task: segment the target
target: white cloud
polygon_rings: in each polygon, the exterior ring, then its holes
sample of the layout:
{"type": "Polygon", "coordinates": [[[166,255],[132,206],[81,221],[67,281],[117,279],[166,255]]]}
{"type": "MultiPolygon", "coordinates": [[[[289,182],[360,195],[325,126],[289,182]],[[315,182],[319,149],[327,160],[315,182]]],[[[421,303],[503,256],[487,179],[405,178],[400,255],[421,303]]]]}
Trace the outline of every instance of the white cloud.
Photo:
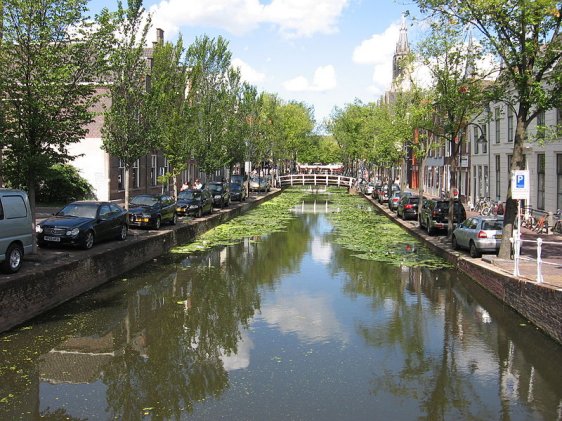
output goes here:
{"type": "Polygon", "coordinates": [[[185,25],[198,26],[209,26],[222,29],[238,35],[249,32],[264,24],[274,25],[281,33],[290,38],[310,36],[317,33],[332,33],[337,31],[337,21],[350,0],[274,0],[267,4],[263,4],[258,0],[193,0],[188,2],[184,0],[164,0],[150,8],[155,26],[163,29],[167,32],[173,34],[177,33],[180,27],[185,25]]]}
{"type": "Polygon", "coordinates": [[[373,65],[373,73],[372,80],[373,84],[367,89],[375,95],[381,95],[390,88],[392,80],[392,61],[399,35],[400,25],[397,23],[392,23],[382,34],[374,34],[368,39],[363,41],[359,46],[354,49],[352,58],[355,63],[373,65]]]}
{"type": "Polygon", "coordinates": [[[246,63],[240,59],[236,58],[232,60],[232,66],[239,68],[243,80],[251,84],[255,85],[265,80],[266,76],[264,73],[259,72],[246,63]]]}
{"type": "Polygon", "coordinates": [[[287,81],[283,85],[287,91],[296,92],[326,92],[335,89],[337,85],[335,69],[333,65],[329,65],[323,66],[317,68],[310,83],[307,78],[302,75],[287,81]]]}

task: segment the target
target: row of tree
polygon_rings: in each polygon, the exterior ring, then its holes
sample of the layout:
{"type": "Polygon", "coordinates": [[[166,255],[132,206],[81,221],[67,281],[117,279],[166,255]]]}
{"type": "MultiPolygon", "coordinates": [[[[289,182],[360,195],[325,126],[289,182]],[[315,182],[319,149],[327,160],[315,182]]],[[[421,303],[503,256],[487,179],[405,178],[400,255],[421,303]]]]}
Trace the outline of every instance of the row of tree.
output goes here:
{"type": "MultiPolygon", "coordinates": [[[[227,40],[200,36],[186,48],[181,37],[173,43],[162,41],[153,46],[151,61],[147,56],[147,35],[152,23],[140,0],[128,0],[126,6],[119,2],[115,13],[105,9],[92,18],[87,15],[87,0],[3,0],[0,7],[0,184],[27,189],[34,216],[36,189],[53,165],[73,161],[68,147],[86,138],[88,125],[96,117],[92,110],[108,94],[110,106],[105,110],[102,137],[104,150],[124,162],[127,172],[140,157],[160,150],[170,163],[169,179],[174,180],[193,157],[203,172],[210,174],[219,169],[249,160],[253,162],[294,160],[300,157],[319,159],[320,152],[326,155],[334,154],[333,142],[327,147],[314,133],[313,109],[304,103],[283,101],[276,95],[258,91],[255,87],[242,81],[239,70],[233,67],[227,40]]],[[[128,173],[125,177],[126,203],[128,203],[128,173]]]]}
{"type": "MultiPolygon", "coordinates": [[[[335,111],[331,124],[331,129],[348,163],[364,159],[378,166],[389,167],[405,161],[406,151],[411,150],[419,163],[419,179],[423,180],[424,160],[432,149],[446,147],[450,152],[449,166],[450,174],[449,198],[453,201],[461,136],[466,135],[468,126],[475,124],[490,102],[504,103],[515,116],[516,126],[511,171],[525,169],[523,142],[533,140],[527,133],[529,125],[542,111],[562,107],[562,38],[559,33],[562,13],[562,2],[552,0],[526,0],[508,1],[480,0],[471,2],[443,0],[416,0],[430,27],[429,36],[420,42],[415,52],[401,64],[405,68],[421,62],[431,75],[429,84],[421,85],[412,77],[409,90],[399,92],[395,101],[390,103],[362,104],[357,102],[335,111]],[[480,35],[475,43],[467,34],[466,28],[472,28],[480,35]],[[494,67],[478,65],[493,57],[498,64],[494,67]]],[[[512,236],[517,210],[510,186],[505,199],[504,233],[500,253],[501,258],[509,258],[511,247],[509,240],[512,236]]],[[[451,214],[449,220],[451,234],[453,218],[451,214]]],[[[544,135],[545,127],[538,127],[544,135]]],[[[423,184],[418,194],[423,195],[423,184]]]]}

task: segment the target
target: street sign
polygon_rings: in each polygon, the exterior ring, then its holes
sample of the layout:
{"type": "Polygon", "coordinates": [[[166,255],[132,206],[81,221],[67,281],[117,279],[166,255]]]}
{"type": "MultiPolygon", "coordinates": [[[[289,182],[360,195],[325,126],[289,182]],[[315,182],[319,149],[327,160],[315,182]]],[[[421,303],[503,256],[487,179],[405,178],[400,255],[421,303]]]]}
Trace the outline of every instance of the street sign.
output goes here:
{"type": "Polygon", "coordinates": [[[529,197],[530,189],[530,185],[529,170],[516,170],[512,172],[512,199],[519,200],[527,200],[529,197]]]}

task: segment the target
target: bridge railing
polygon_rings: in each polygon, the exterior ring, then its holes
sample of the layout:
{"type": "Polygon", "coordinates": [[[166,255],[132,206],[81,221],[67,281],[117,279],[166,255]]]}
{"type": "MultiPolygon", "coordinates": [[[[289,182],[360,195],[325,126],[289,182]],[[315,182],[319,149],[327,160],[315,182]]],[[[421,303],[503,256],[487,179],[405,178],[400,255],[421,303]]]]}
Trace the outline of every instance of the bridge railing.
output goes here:
{"type": "Polygon", "coordinates": [[[291,174],[278,177],[279,185],[282,187],[300,185],[320,185],[346,187],[352,187],[355,180],[355,178],[341,175],[319,174],[291,174]]]}

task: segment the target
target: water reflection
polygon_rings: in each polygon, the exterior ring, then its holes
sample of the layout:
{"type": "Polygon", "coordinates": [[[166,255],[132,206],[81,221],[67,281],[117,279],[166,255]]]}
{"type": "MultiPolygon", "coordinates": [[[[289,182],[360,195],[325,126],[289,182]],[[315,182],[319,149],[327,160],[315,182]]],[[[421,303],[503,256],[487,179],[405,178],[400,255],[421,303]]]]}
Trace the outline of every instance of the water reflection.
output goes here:
{"type": "Polygon", "coordinates": [[[556,365],[562,355],[561,348],[455,271],[400,268],[352,257],[349,252],[333,244],[334,230],[322,214],[305,212],[284,232],[191,256],[170,256],[152,263],[53,312],[21,330],[0,337],[1,351],[0,418],[137,419],[144,417],[190,419],[242,418],[247,419],[371,419],[375,413],[380,419],[498,419],[560,419],[562,384],[556,365]]]}

